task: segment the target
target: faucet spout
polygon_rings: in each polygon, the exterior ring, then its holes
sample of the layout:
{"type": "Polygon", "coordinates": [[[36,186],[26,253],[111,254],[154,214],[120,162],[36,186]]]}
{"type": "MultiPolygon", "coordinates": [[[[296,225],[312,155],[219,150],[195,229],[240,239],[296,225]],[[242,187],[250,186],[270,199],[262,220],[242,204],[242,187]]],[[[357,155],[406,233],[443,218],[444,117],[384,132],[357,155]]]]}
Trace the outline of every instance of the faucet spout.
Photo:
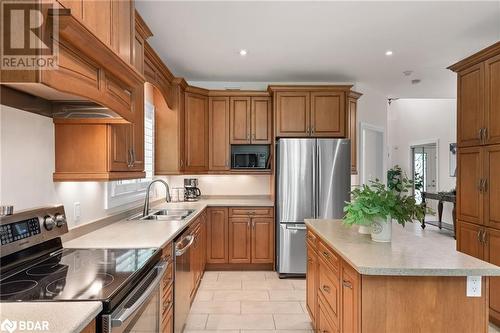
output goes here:
{"type": "Polygon", "coordinates": [[[171,200],[170,194],[169,187],[168,183],[163,180],[159,179],[155,180],[151,181],[148,186],[146,191],[146,195],[144,204],[143,209],[143,217],[145,217],[149,215],[150,205],[150,201],[149,197],[151,188],[154,183],[158,182],[163,183],[166,189],[166,202],[170,202],[171,200]]]}

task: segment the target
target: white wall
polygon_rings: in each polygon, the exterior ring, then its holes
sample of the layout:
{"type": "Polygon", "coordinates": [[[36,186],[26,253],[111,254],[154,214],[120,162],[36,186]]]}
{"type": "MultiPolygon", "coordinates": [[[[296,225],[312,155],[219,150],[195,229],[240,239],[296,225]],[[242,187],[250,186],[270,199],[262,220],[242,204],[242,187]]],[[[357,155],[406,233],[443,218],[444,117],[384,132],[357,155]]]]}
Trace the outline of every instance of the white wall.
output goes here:
{"type": "Polygon", "coordinates": [[[270,195],[271,183],[271,176],[267,175],[191,175],[193,176],[184,175],[180,176],[169,176],[168,180],[170,187],[183,187],[183,178],[197,178],[199,182],[199,188],[203,195],[215,196],[226,195],[244,196],[253,195],[270,195]]]}
{"type": "MultiPolygon", "coordinates": [[[[456,142],[456,99],[401,99],[392,102],[388,111],[390,155],[391,163],[400,165],[411,176],[411,161],[410,146],[413,145],[437,140],[439,145],[438,150],[438,191],[450,190],[455,188],[456,178],[449,176],[449,144],[456,142]]],[[[446,204],[443,219],[449,222],[451,221],[451,211],[450,204],[446,204]]]]}

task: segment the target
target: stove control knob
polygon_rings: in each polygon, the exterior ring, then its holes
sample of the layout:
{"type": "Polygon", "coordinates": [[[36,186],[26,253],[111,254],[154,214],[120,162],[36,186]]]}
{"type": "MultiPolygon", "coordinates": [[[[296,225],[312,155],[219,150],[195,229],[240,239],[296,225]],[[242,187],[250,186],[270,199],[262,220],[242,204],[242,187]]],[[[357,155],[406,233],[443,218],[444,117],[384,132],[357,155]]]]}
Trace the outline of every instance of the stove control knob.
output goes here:
{"type": "Polygon", "coordinates": [[[53,216],[47,215],[44,219],[44,225],[45,229],[49,231],[53,229],[55,225],[55,220],[53,216]]]}
{"type": "Polygon", "coordinates": [[[59,214],[55,214],[55,222],[56,226],[60,228],[61,227],[66,223],[66,219],[64,215],[57,213],[59,214]]]}

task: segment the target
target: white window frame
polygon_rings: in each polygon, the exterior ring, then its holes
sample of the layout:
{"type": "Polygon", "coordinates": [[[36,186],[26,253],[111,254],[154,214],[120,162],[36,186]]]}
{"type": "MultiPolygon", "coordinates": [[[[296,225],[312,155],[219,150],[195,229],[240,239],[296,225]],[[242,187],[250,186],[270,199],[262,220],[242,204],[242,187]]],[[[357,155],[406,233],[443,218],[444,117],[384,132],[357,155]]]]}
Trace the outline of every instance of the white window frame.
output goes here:
{"type": "Polygon", "coordinates": [[[145,102],[144,115],[145,119],[144,124],[145,128],[144,132],[145,138],[144,137],[145,148],[144,165],[147,177],[139,179],[111,181],[109,181],[105,187],[105,209],[110,209],[144,200],[146,190],[148,185],[152,180],[154,176],[154,135],[155,137],[154,121],[155,109],[154,104],[147,101],[145,102]],[[147,155],[149,150],[150,156],[147,155]],[[147,142],[149,138],[151,142],[147,142]]]}

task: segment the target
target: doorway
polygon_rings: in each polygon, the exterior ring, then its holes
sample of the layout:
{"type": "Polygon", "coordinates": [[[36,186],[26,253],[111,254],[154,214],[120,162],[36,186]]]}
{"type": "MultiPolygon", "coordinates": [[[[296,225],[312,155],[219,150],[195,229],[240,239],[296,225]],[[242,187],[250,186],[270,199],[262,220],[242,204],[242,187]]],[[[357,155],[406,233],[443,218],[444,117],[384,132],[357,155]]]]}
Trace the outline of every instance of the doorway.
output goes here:
{"type": "Polygon", "coordinates": [[[385,182],[384,164],[385,148],[385,133],[383,128],[378,127],[365,123],[361,123],[360,126],[361,139],[360,156],[360,184],[366,184],[373,180],[378,179],[383,182],[385,182]]]}
{"type": "Polygon", "coordinates": [[[412,171],[412,179],[414,183],[413,190],[414,196],[417,203],[422,203],[422,192],[436,193],[438,188],[438,146],[436,142],[429,142],[431,143],[419,144],[410,146],[411,163],[412,171]]]}

